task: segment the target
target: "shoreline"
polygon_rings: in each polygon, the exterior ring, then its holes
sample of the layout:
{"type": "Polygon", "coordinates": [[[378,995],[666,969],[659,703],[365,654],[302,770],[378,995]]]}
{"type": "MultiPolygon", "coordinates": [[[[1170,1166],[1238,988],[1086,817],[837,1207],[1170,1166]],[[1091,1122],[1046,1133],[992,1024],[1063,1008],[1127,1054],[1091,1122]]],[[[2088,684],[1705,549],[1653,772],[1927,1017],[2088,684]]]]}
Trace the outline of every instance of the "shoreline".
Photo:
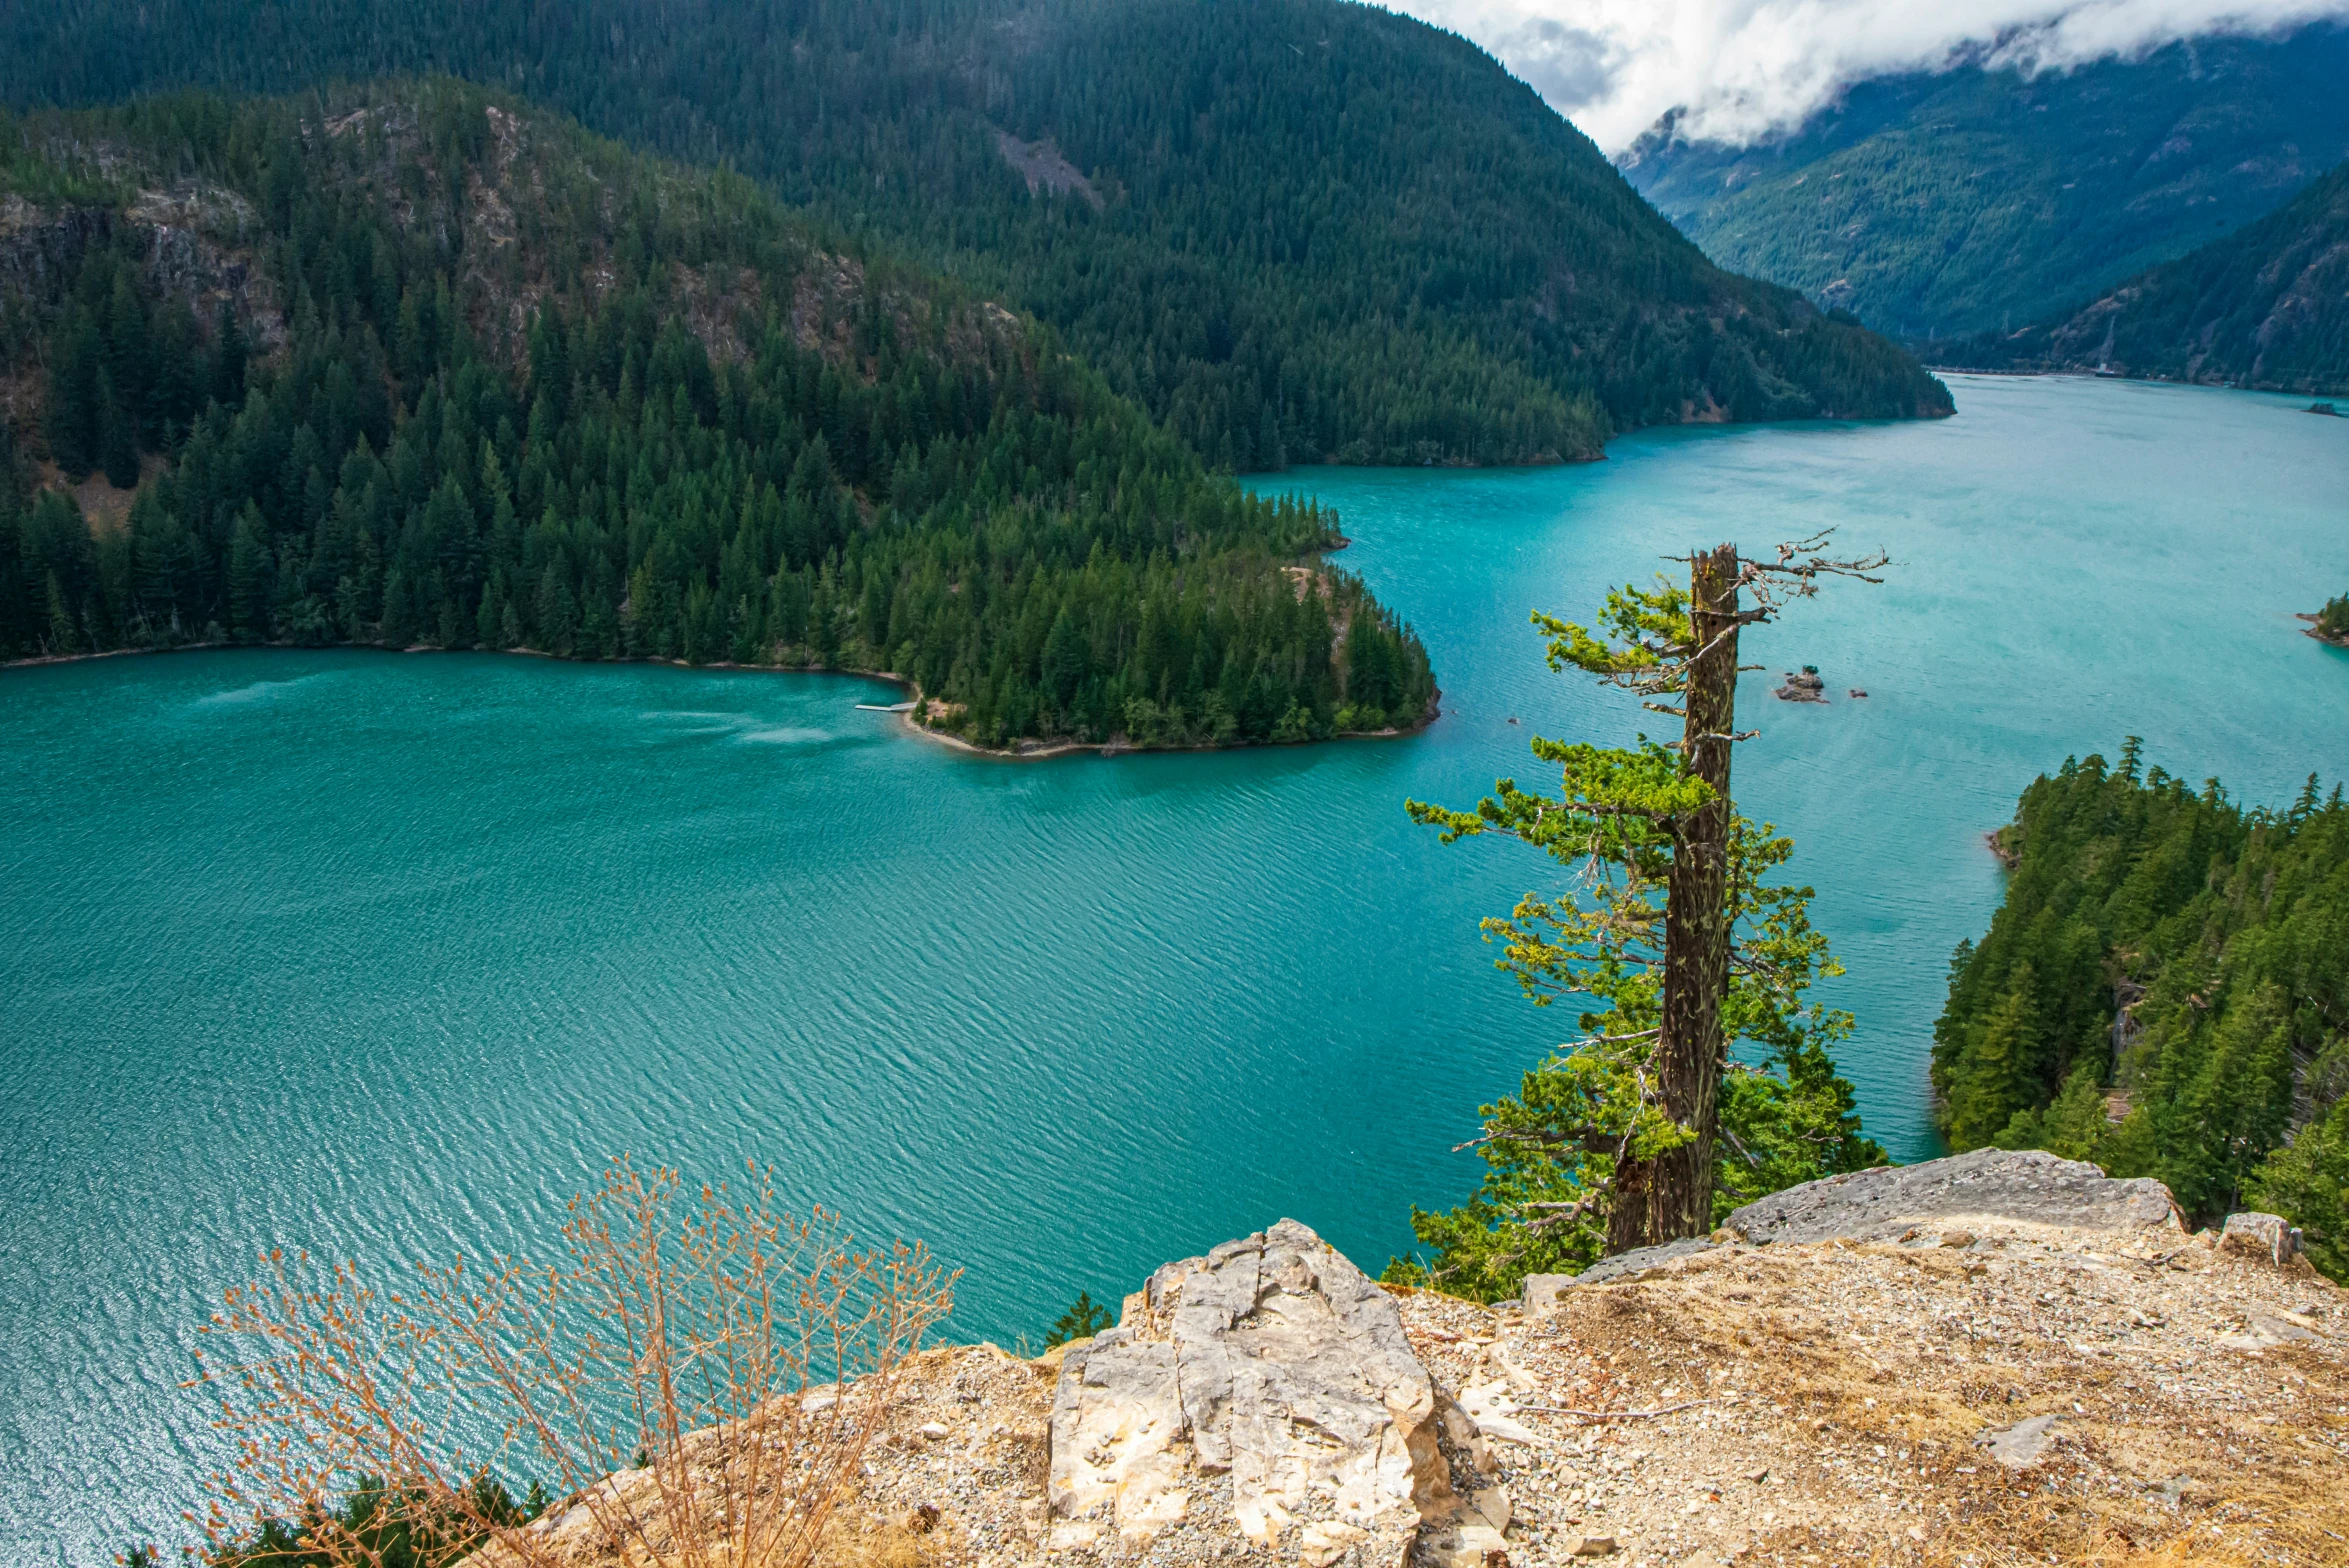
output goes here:
{"type": "Polygon", "coordinates": [[[2322,632],[2316,623],[2321,619],[2318,614],[2295,612],[2295,619],[2309,624],[2303,628],[2303,634],[2325,646],[2349,652],[2349,636],[2337,637],[2329,636],[2322,632]]]}
{"type": "Polygon", "coordinates": [[[812,665],[748,664],[732,661],[691,662],[657,657],[584,659],[527,648],[453,650],[425,643],[396,648],[381,644],[345,642],[308,647],[286,642],[253,643],[201,642],[162,648],[126,648],[0,661],[0,672],[128,657],[228,651],[351,651],[392,655],[473,654],[534,659],[569,665],[657,665],[689,670],[716,670],[760,674],[839,676],[892,683],[908,694],[915,706],[894,714],[905,729],[922,738],[980,757],[1006,761],[1039,761],[1095,751],[1105,758],[1128,755],[1226,752],[1306,746],[1342,741],[1401,738],[1429,728],[1441,712],[1442,691],[1438,689],[1419,723],[1405,727],[1391,726],[1375,731],[1341,731],[1324,738],[1285,742],[1246,742],[1230,745],[1139,746],[1115,737],[1099,743],[1063,737],[994,749],[917,722],[914,715],[925,699],[916,681],[894,671],[812,665]]]}

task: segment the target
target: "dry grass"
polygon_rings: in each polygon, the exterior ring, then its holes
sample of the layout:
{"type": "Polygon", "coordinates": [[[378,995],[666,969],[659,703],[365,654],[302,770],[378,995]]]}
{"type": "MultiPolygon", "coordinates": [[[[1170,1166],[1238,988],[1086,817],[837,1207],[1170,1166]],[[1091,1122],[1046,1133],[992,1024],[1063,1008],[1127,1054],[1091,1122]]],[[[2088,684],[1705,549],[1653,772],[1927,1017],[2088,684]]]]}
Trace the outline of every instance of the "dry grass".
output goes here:
{"type": "Polygon", "coordinates": [[[885,1431],[898,1372],[949,1306],[952,1280],[917,1247],[864,1248],[822,1213],[804,1222],[778,1211],[766,1175],[755,1170],[745,1198],[709,1186],[681,1207],[675,1172],[640,1173],[624,1158],[610,1165],[601,1188],[571,1202],[560,1262],[419,1263],[401,1289],[383,1289],[350,1264],[323,1269],[273,1253],[261,1282],[232,1292],[206,1331],[213,1350],[200,1383],[219,1398],[219,1425],[238,1441],[238,1464],[217,1479],[206,1528],[217,1552],[267,1518],[301,1521],[306,1545],[339,1568],[383,1568],[392,1526],[411,1521],[487,1568],[660,1564],[664,1568],[797,1568],[826,1558],[867,1452],[885,1431]],[[561,1501],[527,1524],[478,1478],[520,1474],[552,1480],[561,1501]],[[384,1514],[354,1529],[331,1506],[354,1478],[397,1477],[384,1514]]]}
{"type": "Polygon", "coordinates": [[[1499,1450],[1530,1537],[1511,1563],[1544,1564],[1575,1531],[1616,1534],[1629,1561],[1903,1565],[1907,1568],[1990,1568],[2011,1563],[2349,1565],[2349,1298],[2303,1268],[2282,1272],[2175,1234],[2124,1247],[2115,1237],[2017,1232],[1961,1248],[1836,1244],[1716,1254],[1635,1282],[1575,1291],[1541,1319],[1413,1297],[1404,1308],[1415,1346],[1448,1387],[1491,1381],[1513,1364],[1533,1375],[1519,1403],[1628,1412],[1696,1401],[1683,1415],[1596,1425],[1564,1416],[1521,1415],[1543,1444],[1499,1450]],[[2056,1442],[2035,1466],[2010,1471],[1979,1446],[1984,1436],[2040,1414],[2057,1417],[2056,1442]],[[2317,1325],[2308,1341],[2245,1348],[2242,1326],[2262,1312],[2317,1325]]]}

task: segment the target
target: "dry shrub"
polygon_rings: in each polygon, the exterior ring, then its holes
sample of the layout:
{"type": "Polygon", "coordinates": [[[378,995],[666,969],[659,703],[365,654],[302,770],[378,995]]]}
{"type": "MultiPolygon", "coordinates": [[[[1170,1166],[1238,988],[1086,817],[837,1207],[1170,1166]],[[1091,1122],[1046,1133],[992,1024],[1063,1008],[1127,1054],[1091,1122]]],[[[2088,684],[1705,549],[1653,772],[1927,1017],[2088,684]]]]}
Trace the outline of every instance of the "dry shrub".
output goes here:
{"type": "Polygon", "coordinates": [[[678,1215],[676,1172],[641,1173],[624,1157],[609,1165],[600,1188],[569,1203],[561,1261],[419,1264],[402,1290],[379,1290],[348,1263],[326,1269],[273,1252],[260,1282],[231,1291],[209,1326],[203,1377],[238,1448],[234,1468],[216,1477],[205,1528],[218,1554],[260,1520],[296,1520],[306,1548],[337,1568],[454,1561],[473,1552],[497,1568],[656,1562],[674,1568],[798,1568],[815,1560],[889,1411],[897,1372],[950,1305],[953,1280],[920,1246],[864,1247],[821,1210],[802,1221],[777,1209],[769,1174],[753,1166],[746,1197],[708,1186],[678,1215]],[[486,1476],[543,1477],[559,1500],[527,1525],[486,1476]],[[397,1478],[376,1490],[364,1530],[333,1499],[365,1477],[397,1478]]]}

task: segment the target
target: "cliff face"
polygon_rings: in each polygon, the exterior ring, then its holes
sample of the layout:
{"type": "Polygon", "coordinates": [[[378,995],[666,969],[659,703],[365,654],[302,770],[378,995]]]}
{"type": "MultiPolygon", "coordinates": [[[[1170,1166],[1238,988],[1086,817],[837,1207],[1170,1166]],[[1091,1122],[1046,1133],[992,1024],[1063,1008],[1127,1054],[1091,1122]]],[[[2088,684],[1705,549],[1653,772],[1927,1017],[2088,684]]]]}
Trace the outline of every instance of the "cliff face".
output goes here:
{"type": "Polygon", "coordinates": [[[1197,1563],[1262,1554],[1309,1568],[1490,1568],[1610,1557],[1626,1563],[2344,1562],[2349,1549],[2349,1299],[2292,1254],[2290,1232],[2242,1215],[2222,1234],[2187,1235],[2157,1183],[2116,1181],[2050,1155],[1990,1152],[1814,1184],[1742,1209],[1713,1241],[1625,1256],[1578,1279],[1536,1277],[1520,1301],[1493,1306],[1379,1288],[1303,1226],[1285,1222],[1159,1271],[1127,1301],[1118,1328],[1030,1363],[988,1346],[945,1348],[923,1357],[865,1483],[858,1557],[892,1563],[1197,1563]]]}

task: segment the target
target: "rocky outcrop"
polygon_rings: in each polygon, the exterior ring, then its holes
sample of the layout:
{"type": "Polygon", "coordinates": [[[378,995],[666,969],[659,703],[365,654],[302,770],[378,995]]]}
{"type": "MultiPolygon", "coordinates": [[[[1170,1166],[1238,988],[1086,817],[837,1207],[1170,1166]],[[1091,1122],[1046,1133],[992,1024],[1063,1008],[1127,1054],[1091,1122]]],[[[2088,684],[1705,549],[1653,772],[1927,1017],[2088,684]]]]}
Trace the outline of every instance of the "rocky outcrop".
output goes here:
{"type": "Polygon", "coordinates": [[[1834,1176],[1770,1195],[1731,1213],[1725,1228],[1754,1244],[1816,1242],[1839,1236],[1860,1240],[1883,1239],[1922,1225],[1953,1225],[1971,1219],[2004,1219],[2078,1229],[2123,1231],[2178,1224],[2177,1210],[2167,1189],[2152,1179],[2113,1180],[2091,1163],[2064,1160],[2046,1152],[1985,1149],[1950,1158],[1834,1176]]]}
{"type": "MultiPolygon", "coordinates": [[[[2188,1236],[2154,1183],[2111,1182],[2070,1161],[1990,1152],[1813,1184],[1738,1211],[1742,1234],[1626,1256],[1496,1306],[1378,1286],[1305,1227],[1289,1221],[1155,1271],[1111,1331],[1028,1361],[989,1346],[946,1346],[916,1358],[889,1387],[890,1409],[819,1562],[911,1568],[1192,1568],[1240,1562],[1323,1568],[1562,1568],[1592,1560],[1716,1568],[1854,1562],[1924,1568],[2023,1561],[2342,1562],[2349,1510],[2349,1300],[2290,1251],[2291,1229],[2270,1216],[2238,1216],[2223,1230],[2188,1236]]],[[[568,1508],[545,1527],[563,1568],[635,1568],[568,1508]]]]}
{"type": "Polygon", "coordinates": [[[2248,1212],[2231,1215],[2226,1219],[2220,1240],[2222,1249],[2244,1256],[2261,1259],[2277,1267],[2284,1267],[2302,1251],[2302,1232],[2281,1217],[2273,1214],[2248,1212]]]}
{"type": "Polygon", "coordinates": [[[1824,703],[1828,700],[1824,694],[1824,683],[1815,666],[1804,666],[1800,672],[1786,672],[1783,684],[1773,693],[1783,701],[1824,703]]]}
{"type": "Polygon", "coordinates": [[[1146,1546],[1169,1528],[1187,1523],[1221,1528],[1246,1543],[1312,1563],[1403,1563],[1423,1523],[1449,1522],[1457,1507],[1438,1443],[1436,1390],[1405,1336],[1396,1301],[1306,1227],[1285,1220],[1264,1231],[1159,1269],[1126,1304],[1120,1325],[1066,1353],[1052,1410],[1048,1493],[1054,1547],[1146,1546]]]}
{"type": "MultiPolygon", "coordinates": [[[[1579,1275],[1533,1275],[1526,1281],[1522,1300],[1530,1308],[1547,1304],[1565,1290],[1641,1277],[1684,1258],[1733,1245],[1801,1244],[1831,1239],[1929,1241],[1962,1247],[1974,1240],[1971,1227],[1993,1222],[2090,1231],[2133,1231],[2164,1228],[2183,1235],[2181,1218],[2167,1189],[2152,1179],[2113,1180],[2092,1164],[2065,1160],[2043,1151],[1983,1149],[1941,1160],[1844,1174],[1780,1191],[1734,1211],[1715,1236],[1632,1250],[1603,1259],[1579,1275]]],[[[2252,1246],[2275,1250],[2265,1233],[2252,1246]]]]}

